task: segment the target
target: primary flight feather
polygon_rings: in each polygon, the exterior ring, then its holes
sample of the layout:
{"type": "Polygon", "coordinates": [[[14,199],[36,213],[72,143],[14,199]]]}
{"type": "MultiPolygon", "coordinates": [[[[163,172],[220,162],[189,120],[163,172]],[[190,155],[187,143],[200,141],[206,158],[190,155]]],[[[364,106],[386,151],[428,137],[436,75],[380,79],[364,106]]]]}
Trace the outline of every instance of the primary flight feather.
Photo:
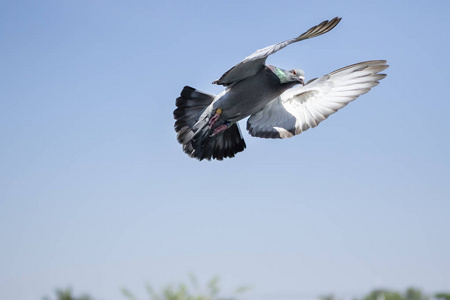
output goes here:
{"type": "Polygon", "coordinates": [[[224,85],[226,89],[218,95],[210,94],[185,86],[176,102],[177,107],[174,112],[175,126],[178,141],[182,144],[185,153],[200,160],[207,159],[222,160],[244,150],[246,146],[239,128],[238,121],[250,116],[247,122],[247,129],[252,136],[266,138],[284,138],[291,137],[315,126],[346,105],[378,84],[387,75],[379,73],[388,67],[384,60],[362,62],[340,69],[304,84],[304,73],[301,69],[285,70],[265,64],[267,57],[290,44],[321,35],[333,29],[342,19],[337,17],[331,20],[323,22],[295,38],[258,50],[223,74],[214,84],[224,85]]]}

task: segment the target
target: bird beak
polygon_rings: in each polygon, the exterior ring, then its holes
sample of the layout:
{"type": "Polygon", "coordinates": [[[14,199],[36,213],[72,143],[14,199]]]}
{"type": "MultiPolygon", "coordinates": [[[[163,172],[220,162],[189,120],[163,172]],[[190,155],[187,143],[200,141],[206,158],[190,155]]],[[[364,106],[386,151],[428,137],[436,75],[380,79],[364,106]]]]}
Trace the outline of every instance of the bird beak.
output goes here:
{"type": "Polygon", "coordinates": [[[296,81],[304,86],[305,85],[303,77],[304,76],[298,75],[295,73],[291,73],[291,74],[296,81]]]}

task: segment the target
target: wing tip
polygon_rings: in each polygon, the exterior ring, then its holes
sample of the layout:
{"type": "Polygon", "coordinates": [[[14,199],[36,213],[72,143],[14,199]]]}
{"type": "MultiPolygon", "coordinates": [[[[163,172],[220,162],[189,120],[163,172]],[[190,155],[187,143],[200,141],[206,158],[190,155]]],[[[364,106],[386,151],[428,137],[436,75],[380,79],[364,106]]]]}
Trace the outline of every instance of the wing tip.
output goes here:
{"type": "Polygon", "coordinates": [[[328,75],[332,76],[336,74],[347,70],[354,69],[353,71],[361,69],[361,70],[370,68],[374,70],[373,74],[378,73],[385,70],[390,66],[386,64],[388,62],[385,60],[369,60],[371,61],[366,61],[353,64],[336,70],[328,74],[328,75]]]}
{"type": "Polygon", "coordinates": [[[337,26],[342,19],[342,18],[338,16],[330,20],[326,20],[317,25],[312,27],[308,30],[296,38],[295,41],[299,41],[316,37],[326,33],[330,31],[337,26]]]}

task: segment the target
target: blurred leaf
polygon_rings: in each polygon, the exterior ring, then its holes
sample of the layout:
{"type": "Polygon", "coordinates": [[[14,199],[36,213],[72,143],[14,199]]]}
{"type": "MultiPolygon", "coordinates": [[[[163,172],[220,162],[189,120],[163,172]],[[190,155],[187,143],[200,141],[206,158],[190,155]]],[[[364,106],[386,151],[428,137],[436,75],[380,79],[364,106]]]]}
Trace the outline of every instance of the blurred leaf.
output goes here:
{"type": "Polygon", "coordinates": [[[435,293],[435,297],[438,299],[443,300],[450,300],[450,293],[438,293],[436,295],[435,293]]]}
{"type": "MultiPolygon", "coordinates": [[[[59,289],[55,290],[56,298],[58,300],[94,300],[88,295],[84,295],[77,297],[73,296],[72,290],[71,288],[68,288],[64,289],[59,289]]],[[[44,297],[44,300],[50,300],[50,298],[48,297],[44,297]]]]}
{"type": "Polygon", "coordinates": [[[131,300],[137,300],[137,299],[128,289],[124,288],[122,288],[121,291],[123,295],[127,298],[131,300]]]}
{"type": "Polygon", "coordinates": [[[160,300],[160,296],[158,295],[150,284],[147,284],[146,287],[147,292],[152,300],[160,300]]]}
{"type": "MultiPolygon", "coordinates": [[[[235,296],[230,298],[219,297],[220,290],[219,285],[219,277],[215,276],[206,283],[206,292],[201,291],[197,278],[192,274],[188,274],[188,285],[183,283],[176,285],[168,285],[162,288],[160,292],[156,291],[150,284],[146,284],[146,289],[150,299],[153,300],[236,300],[235,296]],[[194,287],[192,292],[189,287],[194,287]]],[[[122,289],[122,294],[130,300],[137,300],[132,293],[125,289],[122,289]]],[[[248,286],[242,286],[235,289],[235,293],[242,293],[250,289],[248,286]]]]}
{"type": "Polygon", "coordinates": [[[365,295],[364,300],[405,300],[400,294],[400,293],[388,290],[379,289],[373,291],[366,296],[365,295]]]}
{"type": "Polygon", "coordinates": [[[252,288],[249,286],[241,286],[235,289],[235,293],[240,294],[244,293],[250,290],[252,288]]]}
{"type": "Polygon", "coordinates": [[[319,300],[337,300],[337,298],[332,294],[328,294],[330,295],[324,295],[319,297],[319,300]]]}
{"type": "Polygon", "coordinates": [[[210,298],[215,298],[218,294],[220,290],[218,286],[219,281],[219,277],[218,276],[214,276],[208,283],[209,295],[212,297],[210,298]]]}
{"type": "Polygon", "coordinates": [[[404,296],[405,300],[429,300],[429,297],[424,295],[421,290],[414,288],[408,288],[406,291],[404,296]]]}
{"type": "Polygon", "coordinates": [[[197,291],[198,291],[199,287],[198,281],[196,276],[194,274],[190,273],[189,272],[188,277],[189,281],[192,287],[197,291]]]}

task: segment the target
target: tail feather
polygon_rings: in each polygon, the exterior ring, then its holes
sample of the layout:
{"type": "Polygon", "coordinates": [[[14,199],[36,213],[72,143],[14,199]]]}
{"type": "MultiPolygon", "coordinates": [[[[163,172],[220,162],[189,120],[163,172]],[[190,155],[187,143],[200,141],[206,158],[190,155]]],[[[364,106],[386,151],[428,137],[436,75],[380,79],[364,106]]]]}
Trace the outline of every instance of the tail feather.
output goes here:
{"type": "Polygon", "coordinates": [[[209,117],[199,122],[199,118],[203,112],[212,102],[215,96],[210,94],[204,93],[190,87],[186,86],[181,93],[180,97],[176,101],[177,108],[174,112],[174,117],[176,121],[174,126],[177,133],[177,139],[179,143],[183,145],[183,151],[191,157],[201,160],[205,159],[210,160],[211,158],[219,160],[228,157],[234,157],[235,154],[244,150],[246,146],[239,129],[238,124],[234,124],[229,128],[220,134],[211,137],[211,130],[209,127],[209,117]]]}
{"type": "Polygon", "coordinates": [[[211,104],[215,97],[214,95],[205,93],[198,91],[191,87],[186,86],[182,91],[180,96],[176,100],[176,104],[177,108],[174,112],[174,117],[176,120],[175,125],[175,129],[178,133],[181,128],[186,127],[192,128],[197,121],[204,109],[211,104]]]}
{"type": "Polygon", "coordinates": [[[230,158],[234,157],[236,153],[243,151],[246,147],[245,141],[243,139],[240,132],[238,124],[233,124],[226,130],[220,134],[213,136],[208,136],[204,139],[200,141],[203,142],[202,146],[198,148],[200,150],[195,152],[193,157],[195,157],[201,160],[205,159],[209,160],[211,159],[222,160],[225,158],[230,158]]]}

